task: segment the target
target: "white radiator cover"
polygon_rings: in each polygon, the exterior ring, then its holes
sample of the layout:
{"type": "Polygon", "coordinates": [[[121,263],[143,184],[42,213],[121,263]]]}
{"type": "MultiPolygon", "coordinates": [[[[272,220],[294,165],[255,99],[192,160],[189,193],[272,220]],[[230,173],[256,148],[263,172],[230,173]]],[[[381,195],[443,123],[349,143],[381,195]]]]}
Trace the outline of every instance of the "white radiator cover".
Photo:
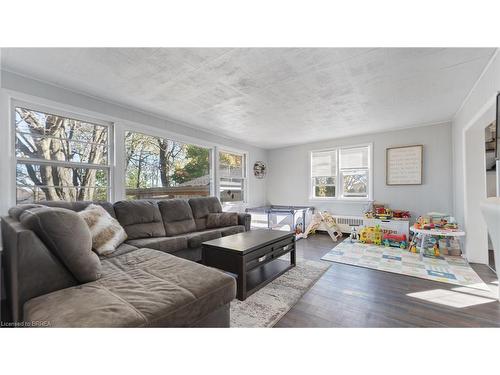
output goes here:
{"type": "MultiPolygon", "coordinates": [[[[363,226],[363,217],[359,216],[332,215],[333,217],[336,221],[338,226],[342,232],[343,233],[351,233],[351,230],[353,226],[363,226]]],[[[326,227],[325,227],[324,223],[321,223],[317,230],[324,231],[326,231],[326,227]]]]}

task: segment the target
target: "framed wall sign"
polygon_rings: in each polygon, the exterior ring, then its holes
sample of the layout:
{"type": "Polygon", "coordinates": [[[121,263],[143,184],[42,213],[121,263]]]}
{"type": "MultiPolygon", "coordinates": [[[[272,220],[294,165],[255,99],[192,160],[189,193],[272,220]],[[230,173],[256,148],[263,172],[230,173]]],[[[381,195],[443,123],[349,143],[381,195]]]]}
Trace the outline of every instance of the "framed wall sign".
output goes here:
{"type": "Polygon", "coordinates": [[[422,184],[423,156],[423,145],[411,145],[413,146],[394,147],[386,149],[386,185],[418,185],[422,184]]]}

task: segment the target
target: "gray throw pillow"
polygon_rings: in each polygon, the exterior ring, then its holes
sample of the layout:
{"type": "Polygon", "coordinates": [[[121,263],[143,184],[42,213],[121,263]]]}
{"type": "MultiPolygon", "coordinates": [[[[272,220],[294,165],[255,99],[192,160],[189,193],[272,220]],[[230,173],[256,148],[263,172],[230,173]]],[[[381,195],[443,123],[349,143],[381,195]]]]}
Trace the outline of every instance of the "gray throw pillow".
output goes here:
{"type": "Polygon", "coordinates": [[[69,270],[79,282],[83,283],[98,280],[101,276],[101,263],[98,256],[92,250],[92,237],[89,228],[84,220],[75,212],[67,209],[43,207],[25,210],[20,217],[21,223],[26,227],[34,231],[46,245],[62,262],[69,270]]]}
{"type": "Polygon", "coordinates": [[[223,227],[234,226],[238,225],[238,214],[234,212],[226,212],[222,213],[208,213],[207,218],[206,227],[210,229],[211,228],[218,228],[223,227]]]}

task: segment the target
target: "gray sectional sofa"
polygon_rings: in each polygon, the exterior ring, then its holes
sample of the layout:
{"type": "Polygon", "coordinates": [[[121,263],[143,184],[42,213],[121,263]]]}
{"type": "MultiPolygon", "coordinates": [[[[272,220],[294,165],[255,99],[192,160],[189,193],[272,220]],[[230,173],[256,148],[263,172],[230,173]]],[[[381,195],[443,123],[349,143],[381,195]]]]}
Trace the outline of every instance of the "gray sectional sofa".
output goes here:
{"type": "Polygon", "coordinates": [[[13,207],[2,221],[3,263],[10,322],[29,324],[37,322],[60,327],[145,327],[149,326],[176,327],[196,326],[201,327],[229,327],[229,303],[235,296],[235,282],[233,278],[219,271],[197,263],[201,258],[201,244],[205,241],[249,230],[251,217],[247,214],[238,214],[236,222],[213,222],[211,213],[222,213],[222,208],[218,198],[175,199],[158,201],[143,201],[97,202],[121,223],[127,234],[128,239],[106,258],[91,252],[76,260],[80,267],[97,259],[99,276],[82,284],[80,275],[75,275],[74,266],[61,256],[61,251],[32,227],[43,214],[51,213],[61,220],[57,234],[71,238],[63,238],[66,248],[82,246],[79,233],[72,221],[71,212],[84,210],[92,202],[44,202],[45,209],[24,205],[13,207]],[[67,220],[59,215],[69,215],[67,220]]]}

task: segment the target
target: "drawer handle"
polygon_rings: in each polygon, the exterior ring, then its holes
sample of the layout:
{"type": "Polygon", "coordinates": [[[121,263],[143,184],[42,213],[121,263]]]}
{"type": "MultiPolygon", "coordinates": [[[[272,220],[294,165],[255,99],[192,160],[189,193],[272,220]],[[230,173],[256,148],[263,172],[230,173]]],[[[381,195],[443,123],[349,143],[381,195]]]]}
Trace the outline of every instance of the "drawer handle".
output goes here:
{"type": "Polygon", "coordinates": [[[268,256],[265,255],[263,256],[259,258],[258,257],[258,262],[263,262],[266,258],[268,256]]]}

